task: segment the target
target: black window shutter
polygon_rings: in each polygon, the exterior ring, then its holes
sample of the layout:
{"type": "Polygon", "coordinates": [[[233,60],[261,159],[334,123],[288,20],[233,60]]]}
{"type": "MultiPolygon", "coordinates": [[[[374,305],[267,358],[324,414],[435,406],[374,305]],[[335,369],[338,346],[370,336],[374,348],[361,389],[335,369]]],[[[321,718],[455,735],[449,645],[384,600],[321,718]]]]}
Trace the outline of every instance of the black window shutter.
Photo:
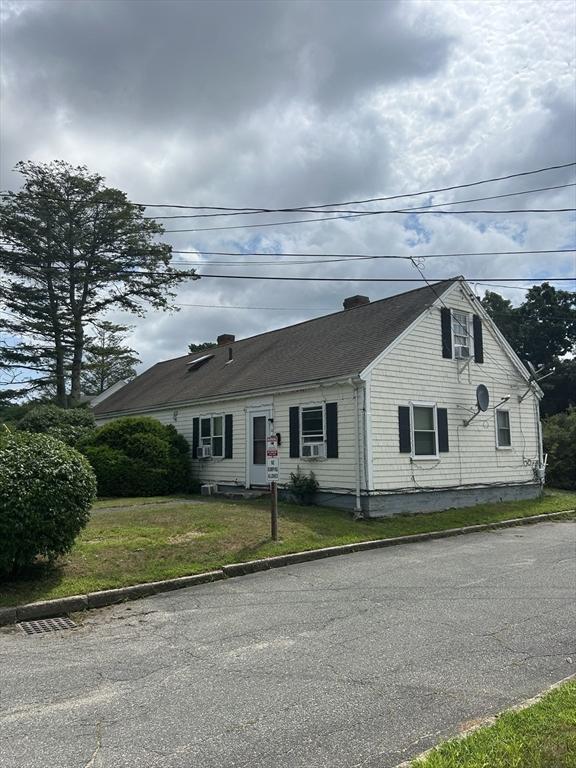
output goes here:
{"type": "Polygon", "coordinates": [[[438,440],[439,452],[448,452],[449,450],[448,423],[447,408],[437,408],[438,434],[438,440]]]}
{"type": "Polygon", "coordinates": [[[451,310],[445,306],[440,309],[441,315],[442,349],[442,356],[445,358],[452,359],[452,342],[451,319],[451,310]]]}
{"type": "Polygon", "coordinates": [[[199,418],[197,417],[193,419],[192,447],[192,458],[195,459],[197,458],[197,449],[199,446],[199,418]]]}
{"type": "Polygon", "coordinates": [[[229,459],[233,458],[233,418],[232,414],[226,414],[224,421],[225,421],[224,426],[224,458],[229,459]]]}
{"type": "Polygon", "coordinates": [[[401,453],[411,453],[411,436],[410,413],[410,408],[406,406],[399,406],[398,410],[399,428],[399,449],[401,453]]]}
{"type": "Polygon", "coordinates": [[[338,415],[337,402],[326,403],[326,438],[327,458],[338,458],[338,415]]]}
{"type": "Polygon", "coordinates": [[[289,436],[290,438],[289,453],[290,458],[299,458],[300,452],[300,410],[298,406],[289,408],[289,436]]]}
{"type": "Polygon", "coordinates": [[[476,313],[473,317],[474,350],[474,358],[476,363],[484,363],[483,346],[483,332],[481,319],[476,313]]]}

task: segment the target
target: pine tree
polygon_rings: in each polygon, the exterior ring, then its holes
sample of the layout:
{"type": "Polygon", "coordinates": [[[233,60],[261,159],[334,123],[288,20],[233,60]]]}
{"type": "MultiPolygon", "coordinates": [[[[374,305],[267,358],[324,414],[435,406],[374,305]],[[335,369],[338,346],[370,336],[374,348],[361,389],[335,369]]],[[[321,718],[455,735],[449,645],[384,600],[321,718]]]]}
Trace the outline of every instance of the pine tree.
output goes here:
{"type": "Polygon", "coordinates": [[[141,362],[134,350],[125,345],[125,327],[105,321],[100,324],[95,335],[86,341],[85,358],[81,379],[82,390],[84,394],[95,395],[99,394],[120,381],[128,381],[136,376],[135,366],[141,362]]]}
{"type": "Polygon", "coordinates": [[[74,167],[63,161],[48,163],[19,162],[15,168],[25,177],[22,190],[5,194],[0,205],[0,299],[2,303],[0,319],[0,367],[5,385],[20,384],[20,392],[53,387],[58,404],[65,407],[79,402],[88,324],[98,323],[106,312],[113,308],[142,315],[146,305],[167,310],[175,287],[184,279],[198,279],[193,270],[178,270],[170,266],[171,246],[157,241],[164,228],[153,219],[144,215],[144,208],[129,202],[125,193],[105,186],[103,177],[89,172],[85,166],[74,167]]]}

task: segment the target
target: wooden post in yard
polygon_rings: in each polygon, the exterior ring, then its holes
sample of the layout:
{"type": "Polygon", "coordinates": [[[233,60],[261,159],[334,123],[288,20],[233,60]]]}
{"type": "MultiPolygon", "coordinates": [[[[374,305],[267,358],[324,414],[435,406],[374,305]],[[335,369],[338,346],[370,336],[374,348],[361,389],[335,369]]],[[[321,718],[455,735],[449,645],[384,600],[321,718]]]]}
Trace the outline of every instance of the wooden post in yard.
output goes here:
{"type": "Polygon", "coordinates": [[[278,506],[277,485],[277,481],[272,481],[270,485],[271,493],[271,536],[273,541],[278,541],[278,506]]]}

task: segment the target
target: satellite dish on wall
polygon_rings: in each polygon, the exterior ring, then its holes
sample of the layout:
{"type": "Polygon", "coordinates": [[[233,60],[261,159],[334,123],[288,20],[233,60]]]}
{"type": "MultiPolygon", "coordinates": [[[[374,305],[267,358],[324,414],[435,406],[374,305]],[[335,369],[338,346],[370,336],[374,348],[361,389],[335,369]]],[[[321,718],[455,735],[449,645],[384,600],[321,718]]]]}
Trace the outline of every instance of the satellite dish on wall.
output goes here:
{"type": "Polygon", "coordinates": [[[487,411],[489,404],[489,392],[486,386],[482,384],[479,384],[476,390],[477,406],[480,411],[487,411]]]}

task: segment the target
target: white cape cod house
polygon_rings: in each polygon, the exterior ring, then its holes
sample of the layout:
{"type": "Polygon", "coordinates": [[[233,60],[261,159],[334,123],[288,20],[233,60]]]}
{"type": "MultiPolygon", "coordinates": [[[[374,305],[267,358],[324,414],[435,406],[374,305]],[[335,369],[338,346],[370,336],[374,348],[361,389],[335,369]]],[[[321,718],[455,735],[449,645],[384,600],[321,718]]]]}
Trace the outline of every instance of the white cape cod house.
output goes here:
{"type": "Polygon", "coordinates": [[[216,348],[158,363],[94,407],[98,424],[125,415],[147,415],[174,426],[191,443],[193,471],[199,480],[229,487],[257,487],[266,484],[265,460],[267,435],[279,435],[280,486],[289,480],[291,471],[313,471],[319,483],[318,503],[349,508],[370,516],[443,509],[491,501],[534,497],[542,491],[543,465],[539,415],[541,391],[462,277],[376,301],[358,295],[344,301],[345,310],[235,342],[234,336],[220,335],[216,348]]]}

